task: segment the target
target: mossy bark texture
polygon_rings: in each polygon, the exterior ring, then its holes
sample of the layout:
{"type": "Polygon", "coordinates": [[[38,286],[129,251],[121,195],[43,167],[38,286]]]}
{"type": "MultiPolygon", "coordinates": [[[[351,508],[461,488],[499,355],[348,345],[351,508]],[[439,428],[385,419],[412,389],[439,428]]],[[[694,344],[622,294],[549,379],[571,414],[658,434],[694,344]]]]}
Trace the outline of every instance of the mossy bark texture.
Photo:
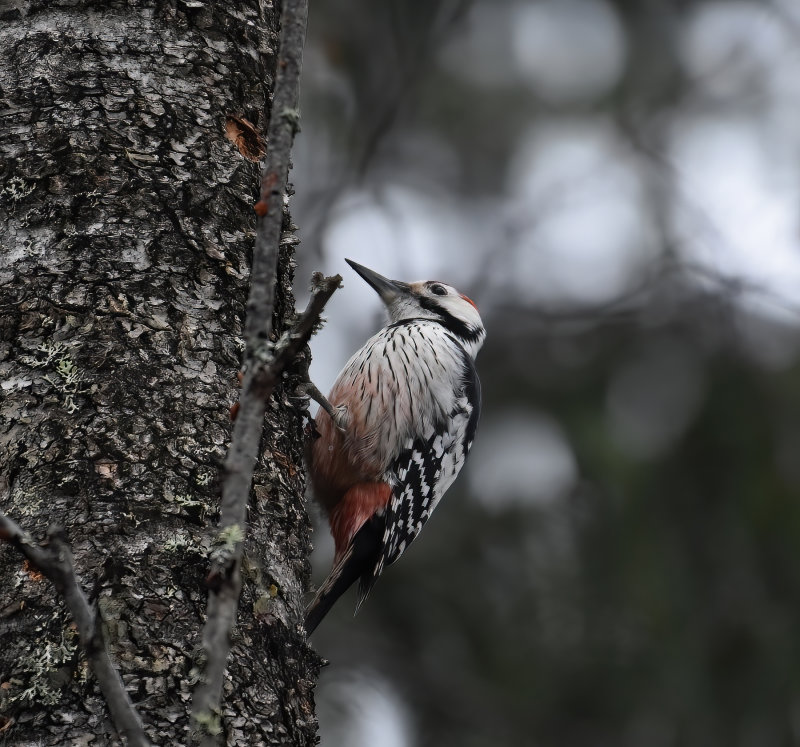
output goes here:
{"type": "MultiPolygon", "coordinates": [[[[104,616],[110,651],[154,744],[188,743],[192,687],[201,669],[200,637],[206,605],[205,580],[219,506],[219,473],[230,437],[229,407],[236,400],[259,171],[225,136],[226,117],[244,118],[264,133],[278,45],[278,9],[267,2],[18,2],[0,6],[0,508],[38,538],[54,523],[64,527],[84,589],[104,616]]],[[[289,397],[291,374],[271,401],[250,508],[242,596],[221,713],[222,742],[229,745],[314,744],[316,729],[311,693],[319,665],[302,635],[302,593],[308,582],[309,529],[303,503],[302,414],[289,397]]],[[[0,546],[0,744],[120,744],[67,613],[53,587],[8,546],[0,546]]],[[[284,235],[278,273],[274,327],[278,336],[293,319],[291,235],[284,235]]]]}

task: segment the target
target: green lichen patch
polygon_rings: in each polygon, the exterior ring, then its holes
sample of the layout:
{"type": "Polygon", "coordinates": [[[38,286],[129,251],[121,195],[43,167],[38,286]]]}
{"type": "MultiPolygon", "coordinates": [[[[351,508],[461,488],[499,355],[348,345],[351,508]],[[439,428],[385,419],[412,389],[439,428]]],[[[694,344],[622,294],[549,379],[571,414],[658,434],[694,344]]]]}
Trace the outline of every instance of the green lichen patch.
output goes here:
{"type": "Polygon", "coordinates": [[[34,369],[44,369],[50,371],[42,377],[64,398],[62,404],[69,413],[75,412],[78,408],[74,400],[76,396],[89,393],[92,388],[86,383],[84,373],[80,370],[66,345],[61,341],[43,343],[38,346],[35,355],[21,357],[22,362],[34,369]]]}
{"type": "Polygon", "coordinates": [[[71,677],[76,665],[78,646],[78,635],[74,625],[64,624],[62,612],[58,609],[51,617],[36,628],[36,634],[30,638],[32,644],[18,660],[18,669],[9,681],[12,687],[9,692],[8,705],[19,704],[23,705],[36,704],[55,705],[60,702],[62,689],[71,677]],[[55,621],[61,623],[55,636],[51,630],[55,621]]]}

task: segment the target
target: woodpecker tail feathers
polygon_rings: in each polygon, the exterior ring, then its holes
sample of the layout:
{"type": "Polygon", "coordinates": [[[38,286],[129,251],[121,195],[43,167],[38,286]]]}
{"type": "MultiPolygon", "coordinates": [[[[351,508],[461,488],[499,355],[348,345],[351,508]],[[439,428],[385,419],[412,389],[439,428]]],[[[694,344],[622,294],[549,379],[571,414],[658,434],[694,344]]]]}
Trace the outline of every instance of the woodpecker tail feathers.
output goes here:
{"type": "Polygon", "coordinates": [[[361,582],[357,610],[371,587],[372,569],[379,555],[385,526],[385,517],[375,515],[361,527],[335,564],[329,575],[318,591],[314,599],[307,609],[305,621],[306,634],[310,636],[341,595],[360,578],[361,582]],[[362,589],[367,583],[366,590],[362,589]]]}
{"type": "Polygon", "coordinates": [[[351,546],[333,568],[324,583],[318,590],[306,613],[305,624],[306,634],[310,636],[341,595],[351,586],[358,576],[353,574],[352,564],[348,568],[348,563],[351,559],[353,550],[351,546]]]}

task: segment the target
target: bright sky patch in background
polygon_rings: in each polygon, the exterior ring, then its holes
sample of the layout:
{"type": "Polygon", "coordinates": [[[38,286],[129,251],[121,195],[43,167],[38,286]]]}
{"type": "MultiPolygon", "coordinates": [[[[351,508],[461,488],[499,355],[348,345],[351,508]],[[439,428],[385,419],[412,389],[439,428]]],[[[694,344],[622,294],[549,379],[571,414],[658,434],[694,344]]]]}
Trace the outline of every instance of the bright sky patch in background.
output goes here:
{"type": "MultiPolygon", "coordinates": [[[[329,386],[358,341],[377,327],[381,309],[376,295],[348,270],[343,257],[350,257],[390,277],[408,280],[438,278],[461,286],[484,307],[514,295],[534,305],[548,308],[608,303],[623,294],[658,260],[653,222],[646,200],[648,166],[608,118],[543,116],[532,122],[516,144],[503,193],[477,202],[455,200],[438,190],[386,183],[379,190],[349,189],[339,199],[323,234],[326,270],[344,274],[346,287],[329,309],[331,322],[317,339],[312,372],[323,389],[329,386]]],[[[664,156],[675,174],[670,227],[681,256],[719,278],[739,279],[755,287],[740,300],[760,313],[796,321],[800,270],[800,96],[800,51],[774,18],[753,2],[713,3],[688,16],[683,31],[683,55],[688,74],[698,79],[695,98],[665,126],[664,156]],[[746,88],[758,101],[741,97],[746,88]]],[[[541,96],[594,97],[618,80],[624,55],[624,37],[612,6],[599,0],[498,5],[477,2],[470,21],[441,55],[447,66],[458,51],[461,75],[479,74],[467,63],[480,59],[486,85],[503,85],[514,70],[541,96]],[[557,64],[569,39],[569,64],[557,64]],[[497,67],[497,77],[485,69],[497,67]]]]}

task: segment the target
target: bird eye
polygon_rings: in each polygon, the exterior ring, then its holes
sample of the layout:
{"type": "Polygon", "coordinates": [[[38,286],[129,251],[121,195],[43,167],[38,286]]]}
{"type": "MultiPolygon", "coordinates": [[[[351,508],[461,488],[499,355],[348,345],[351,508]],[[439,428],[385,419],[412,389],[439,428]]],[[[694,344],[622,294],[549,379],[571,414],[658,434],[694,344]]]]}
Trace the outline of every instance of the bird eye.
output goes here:
{"type": "Polygon", "coordinates": [[[447,294],[447,291],[443,285],[439,284],[433,284],[430,288],[431,292],[436,295],[442,296],[447,294]]]}

